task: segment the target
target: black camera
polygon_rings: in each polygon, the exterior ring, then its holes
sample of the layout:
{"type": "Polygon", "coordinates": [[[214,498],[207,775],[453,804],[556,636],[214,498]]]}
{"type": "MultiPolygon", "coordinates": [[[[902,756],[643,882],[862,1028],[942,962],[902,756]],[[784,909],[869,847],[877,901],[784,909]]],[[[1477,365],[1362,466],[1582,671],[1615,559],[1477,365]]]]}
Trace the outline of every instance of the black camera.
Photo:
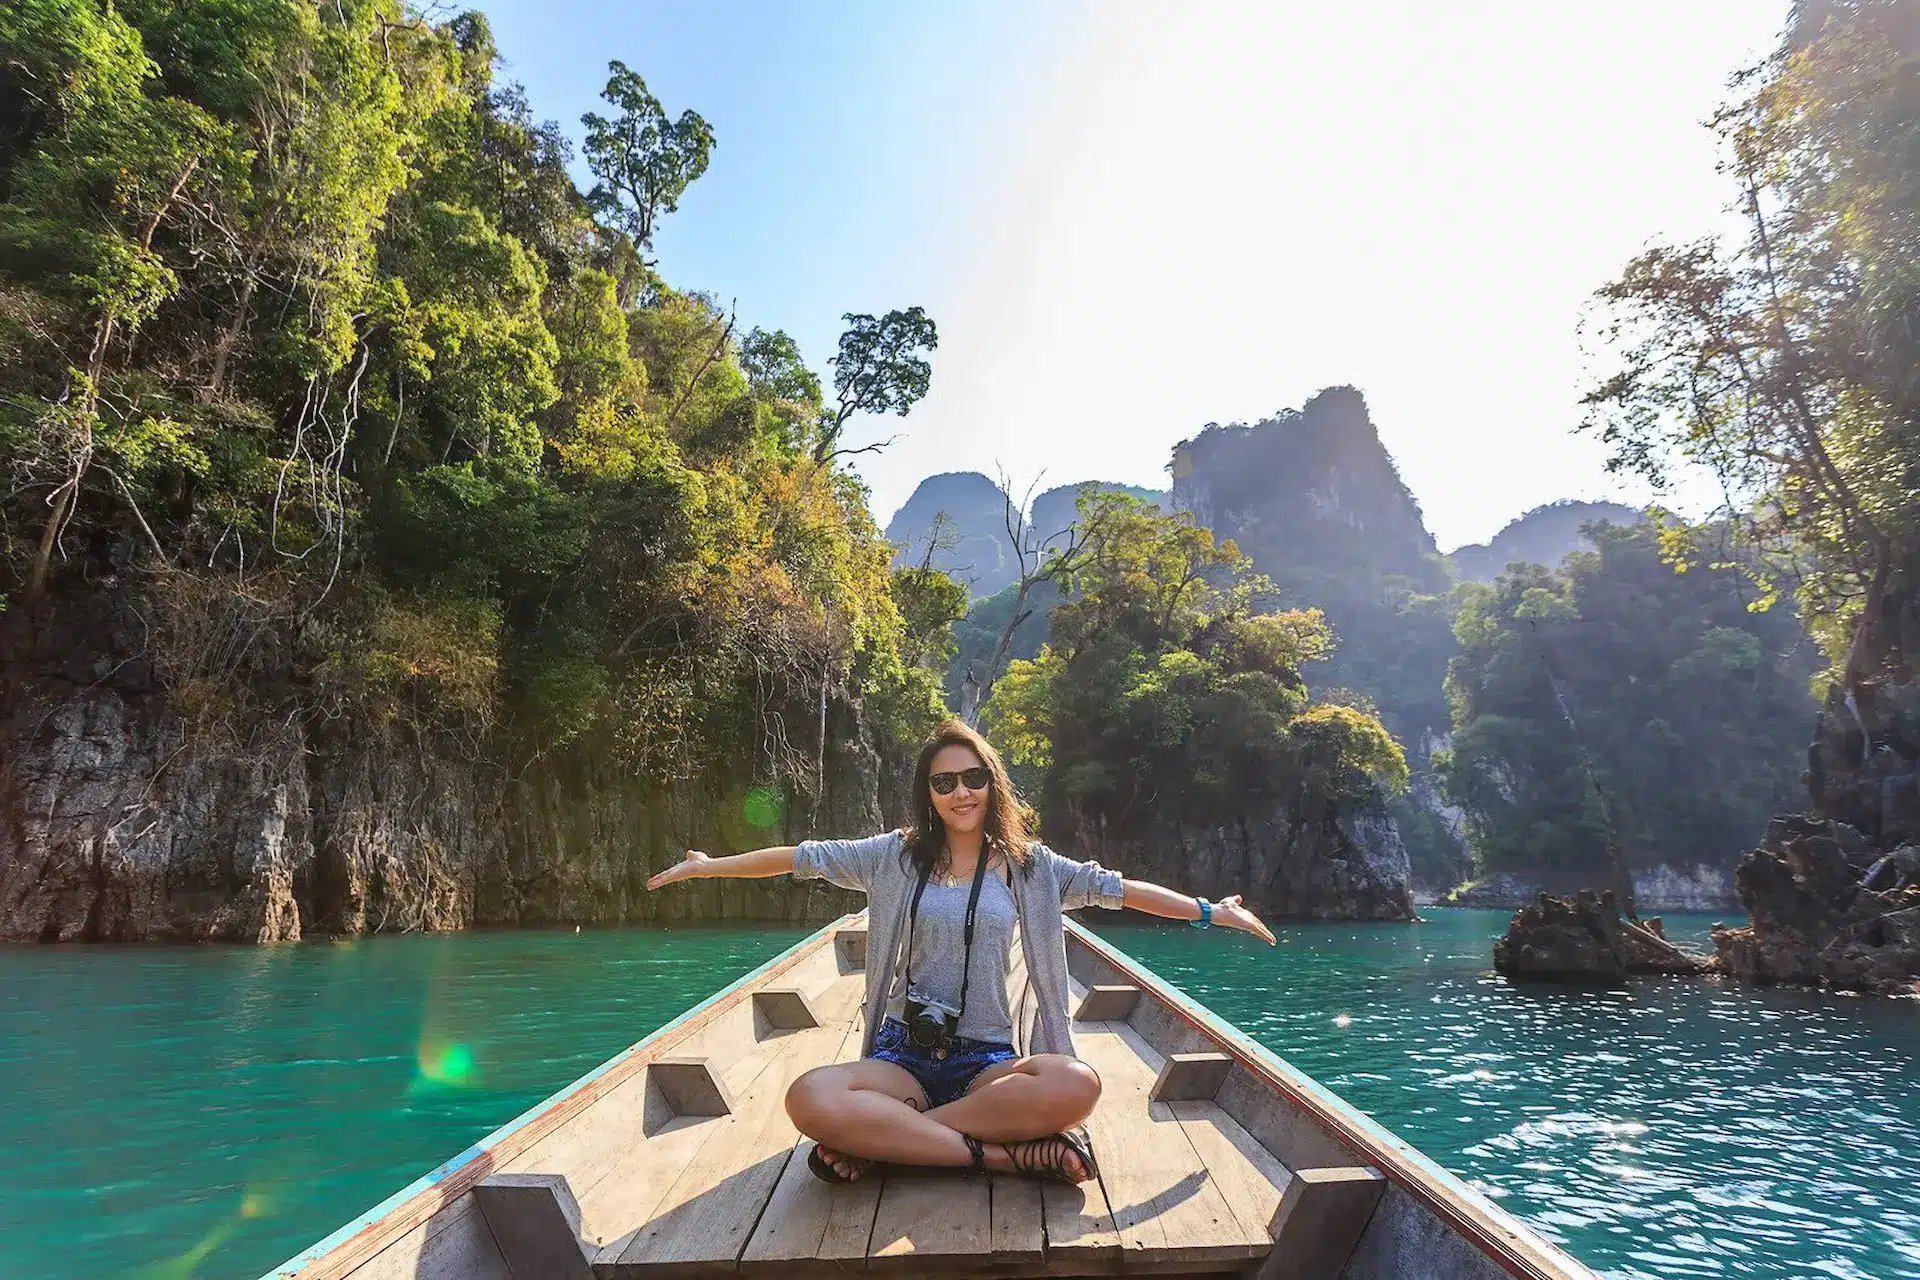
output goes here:
{"type": "Polygon", "coordinates": [[[944,1058],[950,1052],[961,1010],[910,988],[904,1009],[908,1040],[917,1049],[932,1056],[944,1058]]]}

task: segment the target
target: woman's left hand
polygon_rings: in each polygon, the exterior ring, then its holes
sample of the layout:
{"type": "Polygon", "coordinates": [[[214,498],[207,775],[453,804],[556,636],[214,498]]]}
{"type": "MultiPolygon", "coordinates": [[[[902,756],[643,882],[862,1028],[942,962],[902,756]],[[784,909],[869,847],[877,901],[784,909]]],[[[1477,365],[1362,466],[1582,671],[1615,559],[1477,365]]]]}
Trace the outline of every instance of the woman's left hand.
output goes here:
{"type": "Polygon", "coordinates": [[[1277,943],[1275,936],[1256,915],[1243,905],[1241,895],[1234,894],[1212,905],[1212,921],[1217,924],[1247,931],[1263,939],[1270,945],[1277,943]]]}

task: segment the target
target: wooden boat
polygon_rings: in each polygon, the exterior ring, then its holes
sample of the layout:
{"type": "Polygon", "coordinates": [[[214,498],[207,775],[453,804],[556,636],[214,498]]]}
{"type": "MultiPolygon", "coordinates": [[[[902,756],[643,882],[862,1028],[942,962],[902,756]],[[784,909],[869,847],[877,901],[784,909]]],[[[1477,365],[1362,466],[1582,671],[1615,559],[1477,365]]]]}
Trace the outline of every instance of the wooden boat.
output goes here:
{"type": "Polygon", "coordinates": [[[815,1180],[782,1103],[787,1084],[808,1068],[859,1054],[866,933],[862,916],[846,916],[760,967],[270,1273],[269,1280],[555,1280],[742,1272],[787,1276],[847,1272],[999,1276],[1234,1273],[1269,1280],[1592,1280],[1592,1273],[1427,1158],[1071,920],[1068,941],[1077,1049],[1103,1078],[1103,1096],[1089,1124],[1101,1176],[1078,1187],[954,1171],[893,1171],[842,1187],[815,1180]]]}

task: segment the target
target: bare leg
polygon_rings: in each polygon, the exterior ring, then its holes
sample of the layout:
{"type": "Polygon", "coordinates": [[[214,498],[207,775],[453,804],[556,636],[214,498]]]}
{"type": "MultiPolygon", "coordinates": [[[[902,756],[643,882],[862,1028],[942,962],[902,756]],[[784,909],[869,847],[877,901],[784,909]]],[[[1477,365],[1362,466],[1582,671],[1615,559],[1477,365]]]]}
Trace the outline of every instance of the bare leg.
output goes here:
{"type": "MultiPolygon", "coordinates": [[[[990,1144],[985,1151],[987,1167],[1000,1173],[1018,1170],[1007,1146],[1059,1133],[1083,1122],[1091,1113],[1101,1093],[1101,1082],[1092,1067],[1069,1055],[1039,1054],[1005,1063],[980,1074],[960,1099],[928,1112],[928,1117],[990,1144]]],[[[1061,1161],[1060,1171],[1076,1182],[1092,1177],[1092,1169],[1057,1143],[1040,1154],[1043,1165],[1061,1161]]]]}
{"type": "MultiPolygon", "coordinates": [[[[959,1133],[926,1113],[926,1097],[910,1073],[895,1064],[869,1059],[818,1067],[805,1073],[790,1086],[786,1096],[786,1109],[796,1128],[819,1143],[827,1159],[841,1153],[889,1162],[930,1166],[965,1166],[971,1163],[970,1151],[959,1133]]],[[[852,1172],[836,1161],[842,1172],[852,1172]]]]}
{"type": "MultiPolygon", "coordinates": [[[[1076,1125],[1090,1113],[1099,1095],[1099,1080],[1091,1068],[1071,1057],[1050,1054],[1032,1056],[989,1069],[973,1082],[966,1097],[927,1112],[923,1093],[909,1072],[893,1064],[869,1059],[812,1069],[793,1083],[785,1100],[795,1127],[821,1145],[822,1156],[844,1175],[857,1176],[864,1168],[843,1158],[848,1155],[903,1164],[955,1167],[971,1164],[971,1155],[962,1133],[996,1145],[1036,1138],[1076,1125]]],[[[1015,1166],[1003,1144],[986,1148],[987,1167],[1010,1172],[1015,1166]]],[[[1083,1179],[1091,1174],[1074,1159],[1066,1171],[1083,1179]]]]}

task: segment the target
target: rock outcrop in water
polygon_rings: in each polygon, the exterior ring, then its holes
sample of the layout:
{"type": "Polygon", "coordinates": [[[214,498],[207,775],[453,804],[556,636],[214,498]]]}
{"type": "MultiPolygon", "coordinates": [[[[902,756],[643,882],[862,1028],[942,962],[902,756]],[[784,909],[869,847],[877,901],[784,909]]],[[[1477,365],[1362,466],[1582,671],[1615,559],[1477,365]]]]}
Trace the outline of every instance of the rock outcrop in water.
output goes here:
{"type": "Polygon", "coordinates": [[[1074,851],[1131,876],[1153,880],[1213,898],[1239,892],[1255,911],[1275,918],[1409,920],[1415,916],[1408,855],[1395,827],[1382,810],[1334,815],[1286,815],[1197,830],[1173,828],[1133,832],[1079,830],[1074,851]]]}
{"type": "Polygon", "coordinates": [[[1776,818],[1736,871],[1736,887],[1751,921],[1745,928],[1716,930],[1714,940],[1726,973],[1752,982],[1802,984],[1879,994],[1920,993],[1920,783],[1920,675],[1913,662],[1920,649],[1920,596],[1910,584],[1920,581],[1920,565],[1909,564],[1892,578],[1877,622],[1858,638],[1852,663],[1857,674],[1850,689],[1836,684],[1821,709],[1805,775],[1813,812],[1776,818]]]}
{"type": "Polygon", "coordinates": [[[1713,937],[1725,973],[1753,983],[1810,985],[1882,995],[1920,993],[1920,883],[1885,889],[1872,887],[1920,879],[1920,845],[1907,844],[1883,853],[1850,825],[1799,815],[1775,820],[1762,846],[1747,857],[1737,872],[1738,890],[1750,916],[1748,926],[1715,929],[1713,937]]]}
{"type": "Polygon", "coordinates": [[[1505,936],[1494,943],[1494,964],[1497,971],[1514,978],[1562,981],[1619,983],[1632,974],[1694,974],[1710,971],[1713,961],[1692,955],[1666,941],[1657,918],[1638,924],[1622,919],[1614,893],[1583,890],[1573,896],[1540,895],[1537,901],[1516,913],[1505,936]]]}

